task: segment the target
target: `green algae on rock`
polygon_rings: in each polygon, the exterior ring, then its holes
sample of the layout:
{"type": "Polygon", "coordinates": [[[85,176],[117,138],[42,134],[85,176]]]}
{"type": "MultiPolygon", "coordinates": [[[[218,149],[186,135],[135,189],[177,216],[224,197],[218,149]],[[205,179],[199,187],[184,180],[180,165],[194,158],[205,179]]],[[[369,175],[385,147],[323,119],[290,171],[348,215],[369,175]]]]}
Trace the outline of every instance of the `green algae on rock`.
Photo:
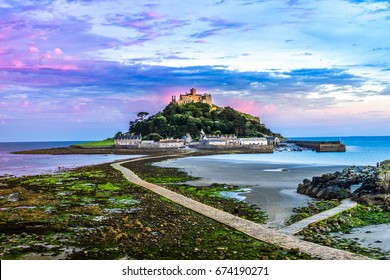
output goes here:
{"type": "Polygon", "coordinates": [[[300,232],[298,234],[303,236],[305,240],[322,244],[328,246],[364,255],[378,259],[389,259],[390,255],[376,248],[368,248],[360,245],[357,241],[344,238],[333,238],[331,233],[350,233],[355,228],[371,225],[390,223],[390,211],[382,206],[373,206],[357,205],[357,206],[328,219],[311,224],[300,232]]]}
{"type": "Polygon", "coordinates": [[[285,249],[259,241],[210,219],[164,199],[142,188],[129,183],[120,173],[107,164],[88,167],[84,167],[58,174],[1,179],[0,212],[0,259],[185,259],[313,259],[309,255],[285,249]]]}

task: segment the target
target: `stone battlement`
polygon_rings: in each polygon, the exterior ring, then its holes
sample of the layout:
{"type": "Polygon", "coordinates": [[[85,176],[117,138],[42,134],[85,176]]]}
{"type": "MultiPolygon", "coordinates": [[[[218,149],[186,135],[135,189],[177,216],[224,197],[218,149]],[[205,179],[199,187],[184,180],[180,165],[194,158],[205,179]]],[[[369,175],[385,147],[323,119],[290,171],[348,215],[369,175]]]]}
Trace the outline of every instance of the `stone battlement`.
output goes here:
{"type": "Polygon", "coordinates": [[[190,93],[180,94],[179,99],[180,100],[176,100],[176,96],[172,96],[172,102],[182,105],[190,103],[205,103],[211,105],[212,105],[212,99],[211,95],[207,93],[201,94],[196,94],[196,89],[194,88],[193,87],[190,91],[190,93]]]}

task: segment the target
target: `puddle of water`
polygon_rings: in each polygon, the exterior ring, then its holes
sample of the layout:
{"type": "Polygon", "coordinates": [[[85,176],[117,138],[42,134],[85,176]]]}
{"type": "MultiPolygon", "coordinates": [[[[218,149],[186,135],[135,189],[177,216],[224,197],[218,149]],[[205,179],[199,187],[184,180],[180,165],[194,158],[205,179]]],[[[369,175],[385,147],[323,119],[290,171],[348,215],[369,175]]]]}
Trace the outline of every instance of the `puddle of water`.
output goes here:
{"type": "Polygon", "coordinates": [[[349,234],[338,234],[333,236],[338,237],[350,239],[354,239],[362,245],[366,247],[372,247],[379,248],[384,251],[390,253],[390,224],[383,224],[379,225],[372,225],[360,228],[355,229],[349,234]]]}

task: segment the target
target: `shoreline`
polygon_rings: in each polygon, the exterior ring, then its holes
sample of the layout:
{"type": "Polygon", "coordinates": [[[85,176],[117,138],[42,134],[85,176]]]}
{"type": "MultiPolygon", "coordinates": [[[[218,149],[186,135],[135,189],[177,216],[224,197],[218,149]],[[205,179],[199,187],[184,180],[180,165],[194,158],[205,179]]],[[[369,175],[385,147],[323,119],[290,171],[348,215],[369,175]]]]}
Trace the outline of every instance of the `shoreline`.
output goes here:
{"type": "MultiPolygon", "coordinates": [[[[275,167],[275,163],[268,163],[268,166],[264,166],[264,168],[263,172],[265,172],[271,176],[272,175],[273,176],[283,174],[292,174],[290,169],[293,169],[291,165],[289,165],[290,170],[285,172],[282,171],[281,168],[273,168],[275,167]]],[[[166,156],[166,157],[159,159],[161,160],[168,159],[183,160],[187,160],[190,158],[194,159],[198,158],[200,158],[196,156],[201,156],[206,154],[204,153],[199,153],[195,151],[191,152],[193,153],[183,153],[172,158],[171,156],[167,155],[166,156]]],[[[93,169],[97,168],[101,168],[99,166],[107,165],[108,163],[101,165],[92,165],[84,166],[85,170],[91,168],[93,169]]],[[[160,177],[156,174],[152,174],[152,178],[153,176],[157,178],[160,177]]],[[[67,170],[67,172],[71,172],[77,170],[77,168],[73,169],[75,170],[67,170]]],[[[44,177],[51,177],[50,173],[49,175],[46,176],[42,175],[44,177]]],[[[83,258],[83,256],[79,255],[76,257],[83,258]]],[[[319,169],[323,168],[323,166],[320,166],[319,169]]],[[[40,175],[39,177],[35,177],[37,178],[41,177],[40,175]]],[[[282,191],[283,189],[283,185],[282,187],[282,191]]],[[[84,256],[87,257],[88,259],[88,256],[84,256]]],[[[302,170],[302,168],[299,169],[302,170]]],[[[299,179],[302,180],[302,178],[299,179]]],[[[262,208],[264,211],[263,207],[262,208]]]]}
{"type": "Polygon", "coordinates": [[[279,259],[314,259],[309,255],[259,241],[199,214],[177,205],[124,180],[123,176],[107,163],[98,165],[86,166],[54,175],[44,175],[2,179],[2,193],[11,198],[2,206],[0,228],[0,237],[3,251],[0,255],[0,259],[149,259],[279,259]],[[18,200],[19,194],[27,199],[18,200]]]}
{"type": "Polygon", "coordinates": [[[293,209],[299,207],[304,206],[313,199],[308,196],[296,193],[296,190],[299,184],[306,178],[311,178],[314,176],[319,176],[325,173],[334,172],[344,168],[344,166],[303,166],[300,164],[287,164],[256,162],[240,162],[240,163],[224,161],[205,159],[201,157],[184,157],[182,158],[170,159],[156,163],[155,165],[162,168],[177,168],[188,175],[198,179],[185,182],[186,184],[194,186],[210,185],[214,183],[221,184],[230,184],[251,189],[239,195],[245,198],[244,201],[255,205],[267,212],[268,216],[267,225],[272,227],[281,228],[293,213],[293,209]]]}

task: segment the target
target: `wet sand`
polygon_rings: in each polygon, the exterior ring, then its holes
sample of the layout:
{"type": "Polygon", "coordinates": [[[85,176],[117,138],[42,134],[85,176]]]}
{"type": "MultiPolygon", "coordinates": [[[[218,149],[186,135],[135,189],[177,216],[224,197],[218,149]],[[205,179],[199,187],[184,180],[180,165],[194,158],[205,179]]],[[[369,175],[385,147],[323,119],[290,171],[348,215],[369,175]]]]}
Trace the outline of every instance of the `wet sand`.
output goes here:
{"type": "Polygon", "coordinates": [[[312,200],[310,197],[296,193],[296,189],[299,183],[306,178],[310,179],[314,176],[319,176],[325,173],[341,170],[346,166],[322,166],[308,165],[285,163],[286,164],[276,163],[249,162],[199,157],[191,157],[187,158],[174,159],[156,163],[156,165],[163,167],[173,167],[180,168],[187,172],[194,177],[199,177],[198,180],[187,182],[192,185],[208,185],[214,183],[221,183],[232,184],[244,187],[250,186],[251,191],[240,194],[245,197],[245,201],[252,203],[259,206],[268,213],[268,226],[279,228],[283,226],[292,213],[293,208],[302,206],[312,200]]]}
{"type": "Polygon", "coordinates": [[[361,244],[366,247],[374,247],[382,249],[382,250],[387,252],[390,257],[390,224],[381,224],[379,225],[372,225],[354,229],[350,234],[337,234],[333,235],[344,238],[353,239],[357,241],[361,244]]]}

